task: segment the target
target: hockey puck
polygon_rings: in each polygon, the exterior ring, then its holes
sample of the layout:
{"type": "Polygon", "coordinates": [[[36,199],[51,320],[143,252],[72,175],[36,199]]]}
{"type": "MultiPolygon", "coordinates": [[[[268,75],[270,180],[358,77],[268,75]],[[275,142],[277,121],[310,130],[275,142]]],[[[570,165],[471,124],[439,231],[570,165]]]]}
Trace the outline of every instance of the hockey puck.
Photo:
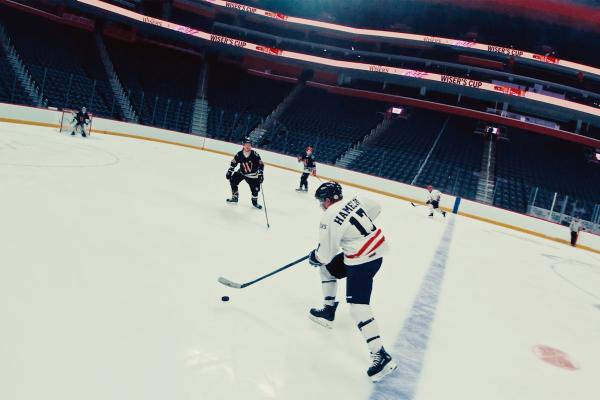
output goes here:
{"type": "Polygon", "coordinates": [[[229,296],[222,296],[221,300],[224,302],[230,301],[229,300],[229,296]]]}

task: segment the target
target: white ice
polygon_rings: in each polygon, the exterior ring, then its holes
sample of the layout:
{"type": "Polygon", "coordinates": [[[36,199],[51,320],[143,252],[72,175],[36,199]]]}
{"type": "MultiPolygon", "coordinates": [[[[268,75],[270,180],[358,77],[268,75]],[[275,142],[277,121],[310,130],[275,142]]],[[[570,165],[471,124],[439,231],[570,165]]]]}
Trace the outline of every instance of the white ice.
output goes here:
{"type": "MultiPolygon", "coordinates": [[[[340,306],[333,331],[325,329],[306,318],[309,308],[321,304],[320,278],[306,262],[243,290],[230,289],[217,283],[219,275],[242,283],[305,255],[316,243],[321,210],[310,194],[295,193],[300,175],[272,167],[266,169],[264,186],[271,227],[266,229],[263,212],[250,208],[249,190],[242,183],[240,205],[225,204],[230,189],[224,177],[230,157],[171,145],[97,134],[86,139],[59,134],[55,129],[0,123],[0,400],[26,400],[341,399],[368,399],[375,386],[366,376],[369,359],[366,347],[344,304],[340,306]],[[228,304],[221,301],[223,294],[232,297],[228,304]]],[[[415,397],[420,400],[451,399],[598,400],[600,391],[600,255],[466,218],[452,216],[456,223],[438,305],[415,397]],[[580,369],[568,371],[541,361],[531,349],[539,343],[565,351],[580,369]]],[[[386,346],[392,347],[407,317],[448,221],[426,218],[426,211],[399,200],[366,192],[384,205],[377,222],[393,247],[376,279],[372,303],[386,346]]],[[[346,197],[361,191],[345,186],[346,197]]],[[[312,177],[310,190],[319,183],[312,177]]]]}

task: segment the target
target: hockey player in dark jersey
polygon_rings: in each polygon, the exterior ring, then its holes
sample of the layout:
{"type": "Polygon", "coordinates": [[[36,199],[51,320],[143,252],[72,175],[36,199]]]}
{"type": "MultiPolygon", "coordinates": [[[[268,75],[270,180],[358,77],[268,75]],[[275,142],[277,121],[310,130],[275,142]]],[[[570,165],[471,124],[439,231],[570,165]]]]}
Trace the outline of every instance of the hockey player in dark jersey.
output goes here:
{"type": "Polygon", "coordinates": [[[80,111],[75,115],[72,121],[73,122],[75,122],[71,135],[75,135],[76,132],[79,126],[82,136],[85,137],[87,136],[85,132],[85,126],[89,124],[90,120],[90,116],[87,112],[86,107],[82,107],[80,111]]]}
{"type": "Polygon", "coordinates": [[[225,200],[230,203],[237,203],[239,196],[238,185],[243,179],[247,182],[250,188],[252,196],[252,203],[255,208],[262,209],[262,206],[258,202],[258,195],[264,178],[263,173],[264,165],[259,155],[256,151],[252,150],[252,146],[249,138],[244,138],[242,150],[237,153],[232,160],[230,167],[226,174],[226,179],[229,180],[232,192],[232,198],[225,200]],[[235,169],[239,164],[239,168],[236,172],[235,169]]]}
{"type": "Polygon", "coordinates": [[[306,192],[308,191],[308,179],[309,175],[316,176],[316,165],[313,156],[313,148],[310,146],[308,146],[304,155],[298,157],[298,162],[304,163],[303,173],[300,180],[300,185],[297,191],[306,192]]]}

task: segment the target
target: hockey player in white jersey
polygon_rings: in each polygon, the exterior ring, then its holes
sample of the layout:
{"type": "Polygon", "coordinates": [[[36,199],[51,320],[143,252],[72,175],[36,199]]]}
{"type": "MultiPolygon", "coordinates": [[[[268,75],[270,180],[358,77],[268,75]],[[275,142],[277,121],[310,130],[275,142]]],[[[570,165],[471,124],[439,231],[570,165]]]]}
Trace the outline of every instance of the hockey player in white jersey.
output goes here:
{"type": "Polygon", "coordinates": [[[426,204],[429,205],[429,210],[430,212],[428,216],[433,218],[434,210],[442,214],[445,219],[446,212],[440,209],[439,205],[441,197],[441,192],[435,189],[430,185],[426,186],[428,192],[426,204]]]}
{"type": "Polygon", "coordinates": [[[320,185],[314,195],[325,212],[320,223],[319,246],[308,255],[310,264],[319,268],[324,299],[323,308],[310,310],[309,319],[331,329],[338,303],[336,300],[337,280],[347,278],[346,289],[346,300],[349,305],[351,315],[363,336],[371,353],[372,363],[367,372],[372,381],[377,382],[397,368],[396,364],[384,349],[377,324],[372,313],[370,302],[374,276],[381,267],[387,246],[383,232],[371,222],[379,215],[381,208],[379,204],[367,198],[355,197],[348,200],[343,199],[341,186],[335,182],[327,182],[320,185]]]}

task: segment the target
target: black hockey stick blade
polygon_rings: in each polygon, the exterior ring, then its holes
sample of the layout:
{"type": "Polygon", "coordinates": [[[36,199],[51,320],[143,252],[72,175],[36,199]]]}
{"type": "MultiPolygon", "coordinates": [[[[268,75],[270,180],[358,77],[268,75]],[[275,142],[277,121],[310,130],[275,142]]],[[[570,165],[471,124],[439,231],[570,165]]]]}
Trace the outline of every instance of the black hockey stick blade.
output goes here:
{"type": "Polygon", "coordinates": [[[284,270],[296,265],[305,260],[310,256],[307,255],[273,271],[257,278],[249,282],[241,284],[232,281],[223,277],[218,277],[218,282],[224,285],[232,288],[241,289],[254,284],[260,281],[278,273],[284,270]]]}
{"type": "Polygon", "coordinates": [[[227,279],[223,277],[219,277],[218,280],[218,282],[226,286],[233,288],[239,289],[243,287],[244,286],[240,284],[227,279]]]}
{"type": "Polygon", "coordinates": [[[410,202],[410,203],[413,207],[417,207],[414,203],[410,202]]]}

